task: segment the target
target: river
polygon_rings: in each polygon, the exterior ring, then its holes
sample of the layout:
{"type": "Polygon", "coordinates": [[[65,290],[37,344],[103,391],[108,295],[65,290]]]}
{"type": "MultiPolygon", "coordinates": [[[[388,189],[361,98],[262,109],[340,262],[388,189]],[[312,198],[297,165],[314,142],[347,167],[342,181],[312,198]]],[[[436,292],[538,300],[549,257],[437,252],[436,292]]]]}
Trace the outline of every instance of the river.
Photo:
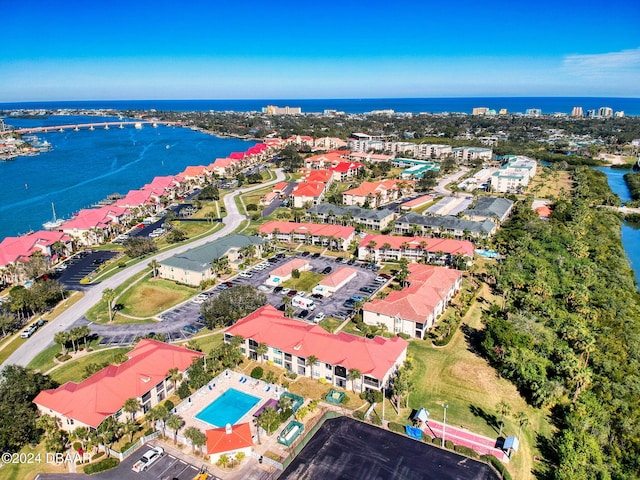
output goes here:
{"type": "MultiPolygon", "coordinates": [[[[627,222],[624,222],[622,228],[622,241],[626,254],[635,273],[636,282],[640,287],[640,224],[627,222]]],[[[623,203],[631,200],[630,192],[623,177],[630,170],[617,169],[613,169],[609,167],[597,167],[596,169],[604,173],[607,177],[609,185],[612,191],[618,195],[623,203]]]]}

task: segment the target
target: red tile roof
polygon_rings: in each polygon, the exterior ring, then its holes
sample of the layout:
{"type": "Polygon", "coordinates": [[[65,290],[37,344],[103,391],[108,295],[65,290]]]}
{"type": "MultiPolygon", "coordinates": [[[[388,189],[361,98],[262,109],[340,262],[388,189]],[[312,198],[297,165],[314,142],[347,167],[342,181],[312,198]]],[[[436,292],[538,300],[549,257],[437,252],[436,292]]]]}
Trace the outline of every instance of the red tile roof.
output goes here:
{"type": "Polygon", "coordinates": [[[348,279],[353,276],[357,274],[358,270],[350,267],[340,267],[332,273],[320,281],[319,284],[325,286],[331,287],[335,287],[341,284],[348,279]]]}
{"type": "Polygon", "coordinates": [[[433,198],[433,197],[429,195],[424,195],[407,202],[404,203],[400,206],[403,208],[414,208],[412,207],[420,206],[434,199],[433,198]]]}
{"type": "Polygon", "coordinates": [[[48,248],[58,241],[69,242],[71,239],[67,234],[59,231],[43,231],[45,230],[18,237],[5,237],[0,244],[0,266],[4,267],[23,259],[27,258],[38,250],[46,255],[48,248]]]}
{"type": "Polygon", "coordinates": [[[226,430],[226,427],[211,429],[206,431],[206,442],[207,454],[221,454],[253,446],[251,430],[249,422],[231,426],[229,434],[226,430]]]}
{"type": "Polygon", "coordinates": [[[357,162],[340,162],[334,167],[330,168],[330,170],[340,173],[345,173],[351,171],[360,169],[366,167],[362,164],[357,162]]]}
{"type": "Polygon", "coordinates": [[[553,212],[552,211],[548,206],[545,205],[538,207],[535,209],[537,214],[541,218],[550,218],[553,212]]]}
{"type": "Polygon", "coordinates": [[[304,182],[298,184],[293,190],[291,194],[292,196],[301,197],[319,197],[324,191],[326,184],[321,182],[304,182]]]}
{"type": "Polygon", "coordinates": [[[277,183],[273,188],[273,191],[279,193],[283,191],[288,186],[288,182],[285,181],[277,183]]]}
{"type": "Polygon", "coordinates": [[[148,392],[167,377],[167,372],[174,367],[184,372],[191,364],[194,358],[206,356],[205,354],[188,349],[183,346],[172,345],[149,339],[142,339],[128,355],[129,359],[120,365],[110,365],[79,383],[68,382],[56,389],[44,390],[37,395],[33,402],[45,409],[49,409],[90,426],[97,428],[104,419],[118,411],[127,399],[139,397],[148,392]]]}
{"type": "Polygon", "coordinates": [[[383,379],[409,345],[407,341],[399,337],[388,339],[377,337],[370,339],[346,333],[331,334],[319,326],[287,318],[279,311],[271,305],[265,305],[226,330],[230,334],[263,343],[285,352],[304,358],[314,355],[320,362],[343,366],[350,370],[357,369],[363,374],[372,376],[378,379],[383,379]]]}
{"type": "Polygon", "coordinates": [[[329,181],[332,177],[332,173],[328,170],[311,170],[304,177],[307,182],[320,182],[325,183],[329,181]]]}
{"type": "Polygon", "coordinates": [[[234,160],[242,160],[246,155],[246,153],[242,152],[232,152],[228,157],[234,160]]]}
{"type": "Polygon", "coordinates": [[[317,163],[315,162],[336,164],[344,161],[346,156],[348,156],[350,152],[346,151],[332,151],[325,154],[315,155],[309,157],[304,160],[305,163],[317,163]]]}
{"type": "Polygon", "coordinates": [[[201,166],[188,166],[180,175],[184,177],[194,177],[203,176],[207,174],[207,167],[205,166],[199,165],[201,166]]]}
{"type": "Polygon", "coordinates": [[[298,258],[293,259],[270,272],[270,276],[274,276],[283,277],[290,275],[294,269],[301,270],[310,263],[306,260],[298,258]]]}
{"type": "Polygon", "coordinates": [[[269,221],[258,228],[258,231],[265,234],[271,234],[277,229],[284,234],[296,233],[303,234],[309,233],[315,236],[321,236],[347,239],[355,232],[355,227],[327,224],[301,223],[278,221],[269,221]]]}
{"type": "Polygon", "coordinates": [[[399,291],[393,291],[383,299],[376,299],[363,305],[363,310],[417,322],[423,322],[431,315],[438,304],[445,299],[451,288],[462,275],[461,271],[442,267],[418,264],[409,264],[410,275],[408,279],[411,285],[399,291]]]}
{"type": "Polygon", "coordinates": [[[374,182],[362,182],[359,187],[343,192],[343,195],[352,195],[364,197],[371,195],[375,196],[376,193],[398,188],[397,185],[397,181],[392,179],[374,182]]]}
{"type": "Polygon", "coordinates": [[[129,213],[128,209],[122,206],[109,205],[94,209],[83,209],[72,219],[64,223],[59,229],[64,231],[79,230],[88,230],[94,228],[105,228],[112,223],[118,223],[119,218],[129,213]]]}
{"type": "Polygon", "coordinates": [[[459,240],[440,238],[416,237],[407,237],[388,235],[381,235],[369,234],[364,237],[359,245],[359,248],[367,248],[371,241],[376,243],[375,249],[381,250],[384,244],[389,243],[391,249],[397,250],[401,249],[401,246],[406,243],[409,249],[421,249],[421,242],[426,243],[425,249],[430,252],[442,252],[452,255],[459,254],[474,257],[474,246],[472,242],[465,240],[459,240]]]}

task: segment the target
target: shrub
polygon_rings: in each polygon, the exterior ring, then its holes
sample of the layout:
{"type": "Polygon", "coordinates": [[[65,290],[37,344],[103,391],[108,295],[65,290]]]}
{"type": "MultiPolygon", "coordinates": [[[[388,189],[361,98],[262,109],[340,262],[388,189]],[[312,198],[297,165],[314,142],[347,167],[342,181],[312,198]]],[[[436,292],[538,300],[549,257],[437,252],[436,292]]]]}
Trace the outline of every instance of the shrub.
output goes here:
{"type": "Polygon", "coordinates": [[[300,278],[300,271],[297,269],[293,269],[291,273],[291,276],[294,278],[300,278]]]}
{"type": "Polygon", "coordinates": [[[446,440],[445,443],[445,448],[451,450],[455,449],[454,448],[454,443],[452,441],[448,440],[446,440]]]}
{"type": "Polygon", "coordinates": [[[382,424],[382,419],[376,414],[372,414],[370,417],[370,422],[375,425],[381,426],[382,424]]]}
{"type": "Polygon", "coordinates": [[[93,455],[92,456],[92,461],[94,461],[101,457],[105,455],[105,453],[101,451],[100,451],[93,455]]]}
{"type": "Polygon", "coordinates": [[[360,420],[364,420],[365,419],[365,415],[363,411],[354,411],[353,413],[353,417],[360,420]]]}
{"type": "Polygon", "coordinates": [[[84,467],[84,474],[91,474],[100,472],[117,467],[120,463],[118,459],[112,457],[106,458],[96,463],[88,465],[84,467]]]}
{"type": "Polygon", "coordinates": [[[73,445],[73,449],[76,451],[80,451],[82,448],[82,444],[79,442],[74,442],[73,445]]]}
{"type": "Polygon", "coordinates": [[[468,457],[477,459],[481,457],[480,456],[477,452],[470,448],[465,446],[459,445],[455,445],[454,447],[454,451],[468,457]]]}
{"type": "Polygon", "coordinates": [[[143,434],[145,437],[150,435],[154,433],[156,431],[152,428],[147,428],[149,429],[145,430],[143,434]]]}
{"type": "Polygon", "coordinates": [[[395,422],[389,422],[388,425],[389,430],[393,431],[394,432],[404,434],[405,432],[405,427],[402,425],[395,422]]]}
{"type": "Polygon", "coordinates": [[[485,462],[493,466],[502,476],[503,480],[511,480],[511,476],[502,462],[492,455],[481,455],[480,460],[485,462]]]}
{"type": "Polygon", "coordinates": [[[250,203],[252,204],[247,204],[246,207],[247,212],[252,211],[257,211],[258,209],[258,205],[256,204],[250,203]]]}
{"type": "Polygon", "coordinates": [[[341,402],[343,404],[347,404],[349,402],[350,398],[345,394],[342,399],[341,402]]]}
{"type": "Polygon", "coordinates": [[[366,400],[367,398],[367,392],[363,392],[359,394],[359,398],[362,400],[366,400]]]}
{"type": "Polygon", "coordinates": [[[176,392],[181,400],[185,399],[191,395],[191,390],[189,387],[188,383],[185,381],[181,383],[176,392]]]}
{"type": "Polygon", "coordinates": [[[440,446],[442,445],[442,439],[437,437],[434,437],[431,442],[432,444],[440,446]]]}
{"type": "Polygon", "coordinates": [[[289,378],[292,379],[296,379],[298,375],[296,373],[292,372],[289,372],[285,375],[289,378]]]}
{"type": "Polygon", "coordinates": [[[251,377],[255,379],[260,379],[263,377],[264,371],[262,367],[258,366],[254,367],[256,368],[253,368],[250,374],[251,377]]]}
{"type": "Polygon", "coordinates": [[[172,411],[175,406],[173,402],[169,400],[166,400],[164,404],[164,406],[168,409],[166,410],[172,411]]]}
{"type": "Polygon", "coordinates": [[[326,384],[327,382],[327,381],[324,377],[320,377],[318,380],[318,382],[322,384],[326,384]]]}
{"type": "Polygon", "coordinates": [[[286,421],[287,419],[293,415],[293,411],[290,407],[279,412],[280,419],[281,423],[286,421]]]}
{"type": "Polygon", "coordinates": [[[402,332],[399,332],[397,335],[397,336],[406,340],[408,340],[412,337],[410,335],[402,332]]]}

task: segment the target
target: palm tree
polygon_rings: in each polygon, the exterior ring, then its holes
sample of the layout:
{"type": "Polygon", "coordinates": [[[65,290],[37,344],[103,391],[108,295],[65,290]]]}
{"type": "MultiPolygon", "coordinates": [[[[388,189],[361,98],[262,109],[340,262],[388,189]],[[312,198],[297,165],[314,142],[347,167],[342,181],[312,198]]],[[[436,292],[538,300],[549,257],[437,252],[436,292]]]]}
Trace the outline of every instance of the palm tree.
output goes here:
{"type": "Polygon", "coordinates": [[[522,429],[529,424],[529,420],[525,412],[518,412],[514,417],[517,422],[518,422],[519,426],[518,434],[517,438],[519,439],[521,434],[522,429]]]}
{"type": "Polygon", "coordinates": [[[65,331],[61,331],[54,334],[54,342],[61,345],[63,355],[66,355],[68,351],[67,350],[66,345],[70,338],[69,333],[65,331]]]}
{"type": "Polygon", "coordinates": [[[106,302],[109,316],[109,322],[111,323],[113,320],[113,303],[116,298],[116,292],[112,289],[108,288],[103,291],[102,300],[106,302]]]}
{"type": "Polygon", "coordinates": [[[184,433],[184,436],[191,441],[192,445],[192,451],[195,451],[196,449],[200,450],[200,447],[206,443],[206,435],[196,427],[191,426],[186,429],[184,433]]]}
{"type": "Polygon", "coordinates": [[[256,348],[256,350],[255,350],[259,360],[261,364],[263,360],[263,356],[268,352],[268,348],[267,344],[263,343],[259,343],[256,348]]]}
{"type": "MultiPolygon", "coordinates": [[[[363,376],[362,375],[361,371],[357,369],[351,369],[348,374],[348,378],[351,380],[352,384],[352,389],[355,394],[355,380],[359,379],[363,376]]],[[[360,390],[362,390],[362,386],[361,385],[360,390]]]]}
{"type": "Polygon", "coordinates": [[[183,374],[180,372],[178,368],[173,368],[168,371],[167,376],[173,383],[173,390],[175,391],[177,387],[177,382],[181,380],[183,378],[183,374]]]}
{"type": "Polygon", "coordinates": [[[510,405],[503,400],[497,404],[497,409],[501,416],[499,436],[501,436],[503,430],[505,417],[509,415],[511,409],[510,405]]]}
{"type": "Polygon", "coordinates": [[[157,274],[158,274],[159,264],[157,260],[153,259],[148,265],[152,270],[153,274],[153,278],[156,278],[157,274]]]}
{"type": "Polygon", "coordinates": [[[130,421],[135,422],[135,413],[142,407],[136,398],[128,398],[124,403],[122,409],[125,412],[129,414],[130,421]]]}
{"type": "Polygon", "coordinates": [[[318,363],[318,359],[316,356],[312,355],[310,355],[307,359],[307,365],[309,365],[311,369],[311,376],[312,380],[314,378],[314,374],[313,367],[318,363]]]}
{"type": "Polygon", "coordinates": [[[183,419],[179,416],[174,414],[170,414],[166,420],[166,424],[170,429],[174,430],[174,444],[178,443],[177,442],[177,435],[178,431],[185,423],[183,419]]]}
{"type": "Polygon", "coordinates": [[[164,404],[159,404],[154,407],[147,413],[147,417],[154,427],[155,429],[155,423],[158,419],[162,421],[162,433],[164,437],[165,431],[166,421],[169,415],[169,411],[164,404]]]}

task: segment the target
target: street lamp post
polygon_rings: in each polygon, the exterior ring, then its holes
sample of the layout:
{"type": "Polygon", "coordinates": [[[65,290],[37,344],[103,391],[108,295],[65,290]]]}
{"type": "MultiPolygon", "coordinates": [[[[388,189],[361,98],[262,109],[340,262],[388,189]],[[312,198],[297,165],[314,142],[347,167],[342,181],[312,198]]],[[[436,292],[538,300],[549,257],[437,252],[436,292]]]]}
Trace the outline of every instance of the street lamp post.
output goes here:
{"type": "Polygon", "coordinates": [[[448,406],[447,402],[442,404],[444,413],[443,420],[442,439],[442,446],[444,449],[445,445],[445,439],[446,419],[446,413],[448,406]]]}

